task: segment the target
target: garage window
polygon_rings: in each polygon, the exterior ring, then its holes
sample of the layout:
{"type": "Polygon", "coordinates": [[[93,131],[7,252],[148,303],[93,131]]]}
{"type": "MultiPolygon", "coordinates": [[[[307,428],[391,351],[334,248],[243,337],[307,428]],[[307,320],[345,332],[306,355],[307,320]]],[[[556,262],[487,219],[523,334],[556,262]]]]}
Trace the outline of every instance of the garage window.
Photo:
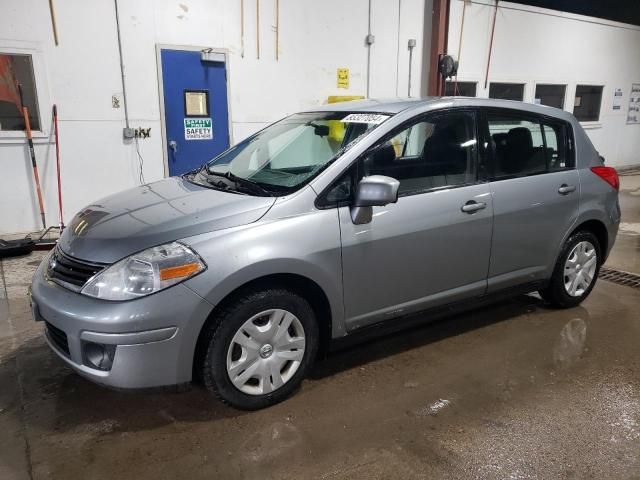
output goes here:
{"type": "Polygon", "coordinates": [[[576,118],[577,119],[582,122],[591,121],[598,121],[600,112],[603,88],[603,86],[587,85],[577,85],[576,90],[573,113],[576,118]]]}
{"type": "Polygon", "coordinates": [[[553,107],[563,109],[565,96],[566,86],[564,85],[542,84],[537,84],[535,94],[535,103],[553,107]]]}
{"type": "Polygon", "coordinates": [[[25,129],[20,100],[18,85],[22,87],[25,105],[28,109],[31,129],[35,131],[42,130],[38,108],[37,93],[32,58],[29,54],[9,54],[0,52],[0,131],[21,131],[25,129]]]}
{"type": "Polygon", "coordinates": [[[524,97],[524,84],[516,83],[491,83],[489,90],[489,98],[522,101],[524,97]]]}
{"type": "Polygon", "coordinates": [[[457,82],[447,81],[445,85],[445,96],[455,96],[476,97],[477,83],[475,82],[457,82]]]}

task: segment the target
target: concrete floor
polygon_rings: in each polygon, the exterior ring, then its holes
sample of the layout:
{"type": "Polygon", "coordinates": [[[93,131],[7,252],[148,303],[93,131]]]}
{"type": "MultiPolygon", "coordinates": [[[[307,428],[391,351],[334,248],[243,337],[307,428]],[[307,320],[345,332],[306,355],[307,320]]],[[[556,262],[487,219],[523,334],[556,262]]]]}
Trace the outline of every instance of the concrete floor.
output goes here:
{"type": "Polygon", "coordinates": [[[626,271],[640,274],[640,174],[636,173],[631,175],[624,175],[620,177],[621,182],[620,195],[620,202],[622,213],[622,222],[616,244],[609,257],[607,263],[609,267],[620,269],[626,271]]]}
{"type": "MultiPolygon", "coordinates": [[[[31,322],[25,288],[41,254],[2,262],[5,284],[0,286],[0,480],[36,478],[73,479],[154,478],[226,479],[473,478],[591,478],[640,479],[640,291],[601,281],[583,306],[563,311],[547,310],[535,296],[521,296],[500,304],[339,352],[319,364],[294,398],[269,409],[248,413],[226,408],[197,386],[184,393],[122,393],[103,389],[80,378],[51,353],[42,338],[41,325],[31,322]]],[[[640,177],[623,178],[623,228],[610,264],[637,271],[640,260],[640,177]]]]}

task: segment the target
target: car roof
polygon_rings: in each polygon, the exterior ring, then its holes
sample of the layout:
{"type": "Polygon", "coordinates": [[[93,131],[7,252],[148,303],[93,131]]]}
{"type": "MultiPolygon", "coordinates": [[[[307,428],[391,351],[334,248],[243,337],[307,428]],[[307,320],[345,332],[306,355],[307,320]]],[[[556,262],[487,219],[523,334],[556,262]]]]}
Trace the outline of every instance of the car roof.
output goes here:
{"type": "Polygon", "coordinates": [[[455,96],[451,97],[398,98],[388,99],[373,99],[349,101],[328,104],[304,110],[310,112],[324,111],[382,113],[393,115],[406,110],[421,109],[427,105],[431,111],[443,108],[470,106],[477,106],[511,109],[551,116],[571,122],[575,119],[571,113],[553,107],[517,101],[485,98],[455,96]]]}
{"type": "Polygon", "coordinates": [[[425,98],[412,98],[404,99],[400,98],[386,99],[373,99],[346,101],[328,104],[304,110],[309,112],[314,111],[363,112],[369,112],[395,114],[417,105],[423,105],[433,99],[438,99],[438,97],[427,97],[425,98]]]}

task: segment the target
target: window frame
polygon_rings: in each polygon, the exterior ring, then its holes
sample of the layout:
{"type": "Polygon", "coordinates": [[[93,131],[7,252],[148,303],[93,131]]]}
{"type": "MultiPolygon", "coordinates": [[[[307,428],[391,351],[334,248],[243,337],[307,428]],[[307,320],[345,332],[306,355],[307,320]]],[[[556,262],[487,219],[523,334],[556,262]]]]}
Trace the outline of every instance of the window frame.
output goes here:
{"type": "Polygon", "coordinates": [[[542,103],[539,104],[535,103],[537,88],[540,86],[547,87],[545,86],[564,87],[563,100],[561,107],[551,107],[554,108],[558,108],[565,111],[567,105],[568,97],[569,87],[568,83],[558,83],[539,81],[541,82],[535,82],[533,86],[533,98],[532,103],[537,105],[550,106],[542,103]]]}
{"type": "Polygon", "coordinates": [[[601,88],[600,100],[600,104],[598,110],[598,115],[597,119],[593,120],[581,120],[576,117],[579,123],[586,128],[591,128],[596,127],[601,125],[601,121],[604,97],[605,93],[605,89],[606,85],[600,82],[592,82],[587,81],[583,82],[576,82],[573,91],[573,100],[571,106],[571,112],[575,117],[575,101],[577,94],[578,87],[582,86],[585,87],[597,87],[601,88]]]}
{"type": "Polygon", "coordinates": [[[183,102],[184,118],[194,118],[196,119],[201,118],[211,118],[211,108],[209,90],[207,89],[183,89],[183,102]],[[187,111],[187,93],[204,93],[206,100],[206,114],[202,115],[189,115],[187,111]]]}
{"type": "Polygon", "coordinates": [[[519,101],[524,102],[527,97],[527,82],[514,80],[515,81],[494,81],[490,82],[488,87],[486,91],[487,98],[498,100],[519,101]],[[507,99],[496,97],[491,97],[491,85],[515,85],[522,86],[522,96],[519,100],[507,99]]]}
{"type": "MultiPolygon", "coordinates": [[[[478,98],[478,86],[479,82],[476,80],[458,80],[457,83],[458,85],[463,84],[470,84],[474,86],[475,94],[471,97],[468,98],[478,98]]],[[[452,84],[452,85],[457,82],[449,80],[448,79],[445,83],[445,96],[455,96],[460,97],[464,95],[447,95],[446,92],[446,87],[448,84],[452,84]]]]}
{"type": "MultiPolygon", "coordinates": [[[[45,66],[44,51],[41,42],[36,42],[5,40],[0,41],[0,52],[4,54],[13,55],[30,55],[31,57],[40,123],[40,130],[32,130],[32,136],[35,143],[47,143],[49,140],[49,129],[51,125],[51,108],[52,104],[45,66]]],[[[0,130],[0,144],[12,144],[23,143],[26,136],[25,132],[21,130],[12,130],[4,131],[0,130]]]]}
{"type": "Polygon", "coordinates": [[[476,142],[473,152],[472,164],[474,168],[474,181],[461,184],[427,188],[411,192],[400,192],[398,198],[466,187],[487,182],[485,177],[480,168],[480,133],[479,129],[480,119],[478,107],[466,106],[460,106],[435,110],[418,114],[395,127],[368,148],[341,172],[317,197],[315,202],[316,208],[321,209],[337,208],[351,205],[353,201],[353,194],[359,182],[363,177],[363,162],[374,150],[382,145],[404,130],[426,119],[454,113],[467,113],[471,115],[474,123],[474,131],[476,142]],[[348,200],[335,202],[328,202],[326,198],[328,194],[347,175],[352,175],[352,195],[348,200]]]}
{"type": "Polygon", "coordinates": [[[577,169],[574,143],[574,133],[571,123],[556,117],[528,111],[501,107],[481,107],[479,112],[482,134],[482,158],[482,162],[485,167],[485,178],[490,182],[494,182],[562,172],[573,170],[577,169]],[[544,125],[557,125],[562,127],[562,140],[564,144],[565,157],[570,166],[559,169],[551,170],[549,158],[545,155],[545,171],[524,174],[515,174],[495,177],[496,158],[489,127],[489,114],[501,115],[507,117],[511,116],[521,120],[537,123],[541,125],[541,134],[546,148],[546,135],[544,131],[544,125]]]}

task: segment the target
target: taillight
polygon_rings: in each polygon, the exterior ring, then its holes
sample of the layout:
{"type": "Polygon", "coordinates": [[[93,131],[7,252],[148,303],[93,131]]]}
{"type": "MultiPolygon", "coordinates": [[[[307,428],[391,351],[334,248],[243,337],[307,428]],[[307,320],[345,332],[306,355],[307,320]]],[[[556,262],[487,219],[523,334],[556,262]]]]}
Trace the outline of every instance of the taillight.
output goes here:
{"type": "Polygon", "coordinates": [[[596,167],[591,167],[591,171],[612,186],[615,190],[619,190],[619,178],[617,172],[614,168],[610,167],[602,166],[596,167]]]}

